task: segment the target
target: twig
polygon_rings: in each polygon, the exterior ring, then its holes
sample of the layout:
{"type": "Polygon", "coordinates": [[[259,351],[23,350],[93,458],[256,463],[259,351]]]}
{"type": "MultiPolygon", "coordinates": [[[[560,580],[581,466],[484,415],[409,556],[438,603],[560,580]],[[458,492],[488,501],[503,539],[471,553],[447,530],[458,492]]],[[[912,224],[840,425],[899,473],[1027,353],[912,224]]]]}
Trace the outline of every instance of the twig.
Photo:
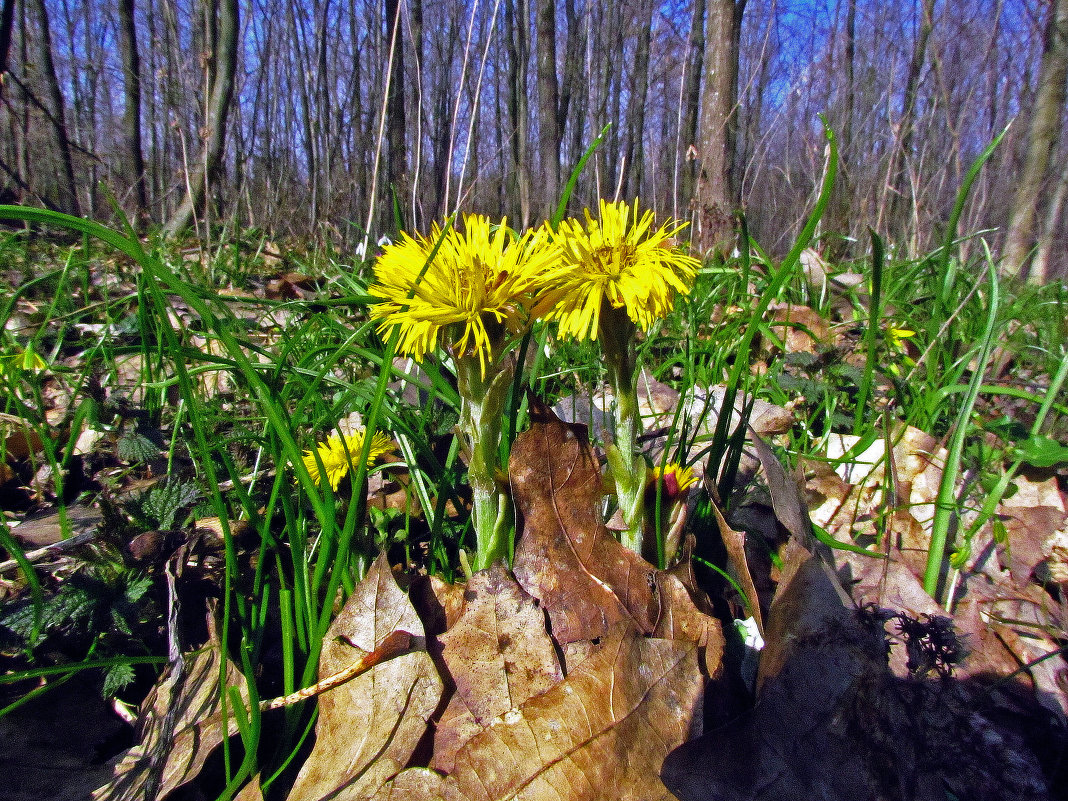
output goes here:
{"type": "Polygon", "coordinates": [[[358,676],[385,661],[414,651],[417,638],[408,632],[401,630],[394,630],[382,642],[379,646],[348,667],[312,685],[285,696],[262,701],[259,706],[260,712],[286,707],[326,692],[358,676]]]}
{"type": "MultiPolygon", "coordinates": [[[[53,554],[57,555],[94,540],[99,536],[99,530],[95,529],[83,532],[23,554],[27,561],[34,562],[53,554]]],[[[0,574],[13,570],[19,566],[18,561],[12,559],[0,563],[0,574]]]]}

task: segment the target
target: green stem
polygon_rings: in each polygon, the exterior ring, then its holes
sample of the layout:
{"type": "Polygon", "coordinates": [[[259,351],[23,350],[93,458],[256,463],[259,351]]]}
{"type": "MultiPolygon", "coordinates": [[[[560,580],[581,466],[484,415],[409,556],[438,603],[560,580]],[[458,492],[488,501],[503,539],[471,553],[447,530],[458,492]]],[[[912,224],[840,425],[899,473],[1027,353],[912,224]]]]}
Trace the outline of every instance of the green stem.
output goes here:
{"type": "Polygon", "coordinates": [[[614,442],[605,446],[616,489],[617,500],[626,527],[622,544],[641,555],[643,544],[644,496],[646,477],[646,465],[636,446],[640,425],[636,383],[636,358],[634,344],[635,324],[628,318],[625,310],[612,308],[606,303],[602,309],[599,335],[601,339],[609,383],[614,395],[614,442]]]}
{"type": "Polygon", "coordinates": [[[472,517],[476,538],[475,571],[485,569],[498,559],[506,557],[511,518],[510,507],[497,485],[496,475],[505,400],[511,376],[511,368],[491,368],[489,375],[483,376],[478,357],[457,357],[458,390],[462,401],[460,425],[469,445],[471,455],[468,470],[468,479],[472,492],[472,517]]]}

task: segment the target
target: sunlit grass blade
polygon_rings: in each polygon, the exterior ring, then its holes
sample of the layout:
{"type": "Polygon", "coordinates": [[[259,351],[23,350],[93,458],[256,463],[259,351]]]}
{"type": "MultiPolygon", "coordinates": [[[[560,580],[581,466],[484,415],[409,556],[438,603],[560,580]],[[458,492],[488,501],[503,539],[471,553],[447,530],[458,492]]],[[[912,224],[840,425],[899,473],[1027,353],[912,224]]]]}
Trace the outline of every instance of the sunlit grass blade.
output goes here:
{"type": "Polygon", "coordinates": [[[971,416],[990,360],[993,343],[998,331],[999,293],[999,282],[993,260],[988,251],[989,294],[987,301],[985,329],[975,356],[975,363],[968,391],[957,414],[938,490],[923,581],[924,590],[933,597],[937,597],[938,586],[943,566],[948,536],[954,516],[957,511],[956,494],[956,482],[961,470],[964,445],[972,431],[971,416]]]}

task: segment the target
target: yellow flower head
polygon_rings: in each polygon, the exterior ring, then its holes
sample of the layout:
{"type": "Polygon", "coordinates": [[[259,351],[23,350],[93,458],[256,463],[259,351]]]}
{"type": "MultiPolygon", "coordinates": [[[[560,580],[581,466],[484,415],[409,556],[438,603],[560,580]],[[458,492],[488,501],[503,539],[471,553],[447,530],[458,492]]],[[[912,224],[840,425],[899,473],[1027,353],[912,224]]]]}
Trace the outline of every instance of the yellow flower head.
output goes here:
{"type": "Polygon", "coordinates": [[[697,481],[691,467],[681,465],[677,463],[667,463],[662,474],[659,466],[654,467],[652,471],[652,488],[655,488],[658,482],[662,482],[663,486],[662,493],[669,501],[673,501],[683,496],[697,481]]]}
{"type": "Polygon", "coordinates": [[[30,343],[25,350],[19,351],[17,350],[11,354],[0,357],[0,376],[6,376],[17,377],[20,372],[40,372],[47,369],[47,364],[30,343]]]}
{"type": "Polygon", "coordinates": [[[891,346],[896,349],[903,350],[905,340],[915,336],[916,331],[900,328],[889,328],[888,335],[891,346]]]}
{"type": "Polygon", "coordinates": [[[381,300],[371,309],[372,318],[380,320],[378,331],[385,337],[397,326],[400,330],[398,353],[420,360],[440,343],[451,347],[455,357],[477,354],[484,375],[506,333],[522,331],[537,294],[558,269],[558,250],[543,232],[527,232],[517,237],[502,223],[494,229],[486,216],[469,215],[464,218],[464,232],[432,226],[429,237],[403,235],[399,243],[386,246],[375,267],[376,282],[368,293],[381,300]]]}
{"type": "MultiPolygon", "coordinates": [[[[318,443],[314,450],[305,450],[303,460],[305,466],[314,482],[321,487],[324,475],[330,485],[332,490],[336,492],[342,480],[348,473],[352,460],[358,459],[363,446],[364,432],[357,431],[347,435],[333,434],[324,442],[318,443]],[[321,474],[315,454],[316,450],[324,468],[321,474]]],[[[383,432],[376,431],[372,438],[367,464],[368,468],[378,458],[392,450],[393,446],[392,440],[383,432]]]]}
{"type": "Polygon", "coordinates": [[[671,222],[653,231],[653,214],[648,210],[640,214],[637,200],[631,205],[600,200],[600,220],[594,220],[587,208],[584,224],[576,220],[563,221],[554,237],[562,248],[567,274],[562,278],[560,297],[547,319],[560,321],[560,333],[582,339],[596,339],[603,305],[625,310],[631,321],[646,331],[656,319],[671,311],[676,293],[688,294],[700,266],[697,260],[674,249],[670,240],[687,224],[671,222]]]}

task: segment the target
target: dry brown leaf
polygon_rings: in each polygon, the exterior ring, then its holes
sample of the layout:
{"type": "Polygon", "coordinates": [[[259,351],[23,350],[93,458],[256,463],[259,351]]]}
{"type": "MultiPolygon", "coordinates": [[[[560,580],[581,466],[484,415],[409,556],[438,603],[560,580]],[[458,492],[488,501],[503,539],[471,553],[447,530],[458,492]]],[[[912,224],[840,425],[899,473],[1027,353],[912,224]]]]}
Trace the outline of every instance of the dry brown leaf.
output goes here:
{"type": "MultiPolygon", "coordinates": [[[[892,432],[890,460],[893,466],[892,474],[894,499],[901,505],[912,503],[915,517],[924,522],[929,521],[933,513],[932,505],[937,494],[945,453],[937,440],[924,432],[910,426],[904,426],[892,432]]],[[[883,506],[889,501],[881,494],[886,477],[887,459],[886,439],[876,438],[862,451],[851,454],[849,458],[837,463],[847,453],[856,447],[861,438],[855,436],[832,434],[827,439],[825,458],[836,463],[835,472],[863,498],[865,511],[872,505],[883,506]]]]}
{"type": "Polygon", "coordinates": [[[540,601],[550,616],[553,636],[559,644],[597,639],[619,620],[630,620],[644,633],[652,632],[660,613],[654,568],[611,537],[601,520],[602,479],[598,463],[586,438],[586,426],[563,423],[543,404],[532,410],[532,427],[516,438],[508,465],[512,492],[524,523],[517,543],[513,571],[522,588],[540,601]]]}
{"type": "Polygon", "coordinates": [[[103,516],[99,509],[78,504],[74,504],[67,507],[63,515],[57,512],[25,520],[10,528],[16,540],[26,547],[41,547],[59,542],[70,536],[74,536],[93,531],[103,521],[103,516]]]}
{"type": "Polygon", "coordinates": [[[783,340],[786,354],[799,352],[816,353],[819,345],[832,343],[831,330],[829,324],[820,313],[807,306],[780,304],[774,304],[769,307],[770,319],[767,325],[783,340]]]}
{"type": "Polygon", "coordinates": [[[726,549],[729,561],[729,566],[734,577],[739,583],[746,596],[746,608],[749,614],[755,619],[758,629],[763,633],[763,620],[758,592],[749,569],[745,553],[745,533],[735,530],[728,525],[717,503],[712,500],[712,506],[722,540],[726,549]]]}
{"type": "Polygon", "coordinates": [[[758,688],[770,678],[778,675],[797,647],[798,640],[809,637],[830,625],[843,621],[853,604],[833,573],[819,557],[815,557],[802,548],[795,548],[784,572],[784,578],[772,603],[765,635],[765,645],[761,655],[757,682],[758,688]]]}
{"type": "Polygon", "coordinates": [[[1038,475],[1018,475],[1013,482],[1015,491],[1001,501],[997,511],[1009,535],[1009,543],[999,546],[998,553],[1002,566],[1008,569],[1017,585],[1023,585],[1029,580],[1035,567],[1053,552],[1058,532],[1068,519],[1065,500],[1054,476],[1038,475]]]}
{"type": "Polygon", "coordinates": [[[964,639],[968,652],[968,656],[959,672],[955,674],[960,678],[976,675],[1007,676],[1016,672],[1019,662],[1004,641],[983,619],[982,610],[983,602],[976,598],[965,598],[955,609],[954,624],[964,639]]]}
{"type": "Polygon", "coordinates": [[[1068,518],[1063,509],[1056,506],[1003,506],[1004,513],[1001,517],[1008,535],[1008,544],[999,545],[999,558],[1003,567],[1009,570],[1013,580],[1020,586],[1029,581],[1037,565],[1048,556],[1048,544],[1068,518]]]}
{"type": "Polygon", "coordinates": [[[711,679],[719,678],[723,673],[723,661],[725,642],[721,626],[718,620],[699,608],[695,602],[690,588],[696,585],[688,584],[673,573],[662,573],[657,577],[662,601],[662,613],[652,636],[659,638],[695,642],[699,647],[699,654],[704,672],[711,679]]]}
{"type": "Polygon", "coordinates": [[[784,467],[769,445],[750,427],[749,433],[762,468],[764,469],[773,508],[780,523],[806,548],[811,548],[814,543],[807,505],[798,482],[788,475],[784,467]]]}
{"type": "Polygon", "coordinates": [[[881,616],[853,609],[833,573],[819,557],[803,557],[783,573],[788,576],[771,609],[767,626],[767,645],[761,659],[762,684],[754,711],[675,750],[664,763],[663,781],[681,801],[778,801],[782,799],[819,798],[828,801],[905,797],[914,801],[941,801],[950,796],[988,800],[1049,798],[1045,780],[1033,753],[1017,733],[985,716],[986,691],[955,682],[895,679],[886,668],[881,616]]]}
{"type": "MultiPolygon", "coordinates": [[[[372,798],[384,784],[406,766],[427,727],[427,722],[440,701],[443,686],[433,663],[426,651],[415,651],[379,664],[356,678],[320,696],[315,746],[299,773],[289,798],[298,801],[372,798]]],[[[384,555],[377,559],[326,633],[319,669],[320,679],[335,674],[375,649],[394,631],[408,631],[416,641],[425,636],[422,624],[407,596],[399,589],[384,555]]]]}
{"type": "Polygon", "coordinates": [[[495,718],[519,706],[528,699],[547,690],[564,677],[545,623],[544,614],[529,595],[524,592],[501,564],[497,563],[489,569],[475,574],[467,586],[465,611],[458,622],[439,638],[443,659],[455,684],[455,693],[437,727],[434,740],[434,757],[431,766],[445,772],[451,771],[456,751],[474,735],[482,731],[495,718]]]}
{"type": "Polygon", "coordinates": [[[251,778],[247,784],[235,795],[233,801],[264,801],[260,780],[260,775],[258,774],[251,778]]]}
{"type": "Polygon", "coordinates": [[[452,627],[460,617],[464,608],[465,585],[458,583],[449,584],[436,575],[415,578],[408,589],[409,597],[423,622],[427,637],[435,637],[452,627]]]}
{"type": "Polygon", "coordinates": [[[43,445],[42,439],[39,433],[33,428],[28,420],[14,415],[0,414],[0,434],[4,439],[4,448],[3,452],[6,458],[13,461],[28,458],[31,454],[39,452],[43,445]]]}
{"type": "MultiPolygon", "coordinates": [[[[92,794],[95,801],[142,801],[146,799],[162,798],[175,789],[197,777],[210,753],[221,743],[224,735],[220,706],[220,667],[222,658],[218,641],[213,638],[206,647],[186,656],[182,674],[176,679],[172,670],[163,677],[142,704],[138,720],[139,744],[129,749],[116,761],[113,780],[92,794]]],[[[248,693],[244,677],[231,660],[226,660],[226,687],[237,687],[247,709],[248,693]]],[[[235,734],[237,729],[232,711],[228,714],[227,737],[235,734]]]]}
{"type": "Polygon", "coordinates": [[[658,777],[665,754],[691,736],[700,720],[699,708],[703,680],[697,666],[697,647],[692,643],[640,637],[626,621],[611,629],[594,653],[562,682],[499,718],[489,728],[469,741],[457,754],[454,771],[443,784],[443,798],[470,801],[495,801],[501,799],[592,801],[651,801],[671,798],[658,777]]]}
{"type": "Polygon", "coordinates": [[[441,801],[444,793],[445,778],[440,774],[427,768],[418,767],[404,770],[384,785],[374,797],[375,801],[441,801]]]}

